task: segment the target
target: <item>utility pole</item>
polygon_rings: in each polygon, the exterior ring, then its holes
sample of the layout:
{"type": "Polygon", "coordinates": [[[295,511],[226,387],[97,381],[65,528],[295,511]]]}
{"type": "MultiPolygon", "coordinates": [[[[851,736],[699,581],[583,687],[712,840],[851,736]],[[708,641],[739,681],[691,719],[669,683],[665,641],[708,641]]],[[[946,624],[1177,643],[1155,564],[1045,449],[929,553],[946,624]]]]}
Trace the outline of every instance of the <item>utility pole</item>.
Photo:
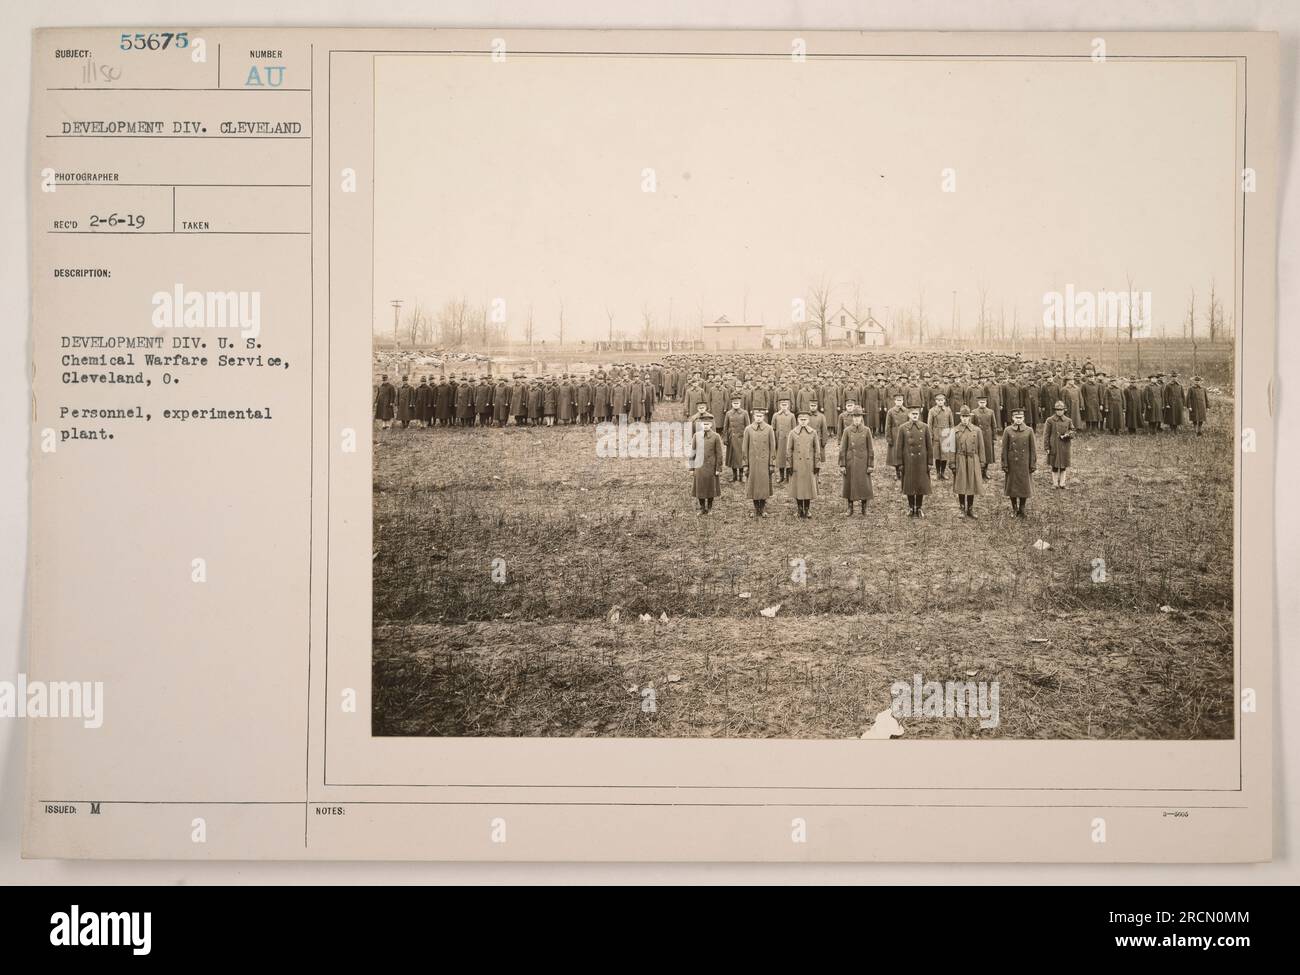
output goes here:
{"type": "Polygon", "coordinates": [[[402,299],[395,299],[390,302],[394,309],[394,317],[393,334],[395,347],[400,347],[398,334],[400,314],[400,309],[403,303],[402,299]]]}

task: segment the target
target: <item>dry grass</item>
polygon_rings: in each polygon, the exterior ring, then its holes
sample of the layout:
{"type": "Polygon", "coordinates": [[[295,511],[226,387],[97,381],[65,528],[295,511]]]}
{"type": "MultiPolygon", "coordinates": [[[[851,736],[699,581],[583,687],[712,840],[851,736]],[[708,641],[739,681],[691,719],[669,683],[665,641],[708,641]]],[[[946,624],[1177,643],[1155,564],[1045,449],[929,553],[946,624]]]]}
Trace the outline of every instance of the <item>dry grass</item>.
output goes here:
{"type": "MultiPolygon", "coordinates": [[[[1221,401],[1204,437],[1090,434],[1075,440],[1070,491],[1054,491],[1041,468],[1026,522],[1010,518],[995,464],[975,522],[960,520],[949,482],[937,482],[923,521],[911,520],[888,470],[880,471],[867,518],[844,519],[836,467],[830,459],[812,521],[797,520],[783,490],[757,523],[739,485],[727,484],[712,516],[697,518],[682,460],[599,460],[592,428],[379,430],[375,450],[374,670],[376,734],[835,737],[857,735],[887,703],[894,680],[999,680],[1002,724],[982,732],[973,721],[908,721],[908,736],[1219,738],[1232,736],[1232,480],[1231,401],[1221,401]],[[643,713],[639,688],[656,687],[657,710],[643,713]],[[791,560],[804,560],[807,581],[793,582],[791,560]],[[504,559],[505,583],[492,581],[492,562],[504,559]],[[1106,582],[1093,581],[1097,559],[1105,560],[1106,582]],[[758,609],[778,603],[777,619],[760,618],[758,609]]],[[[678,404],[666,404],[662,418],[676,417],[678,404]]]]}

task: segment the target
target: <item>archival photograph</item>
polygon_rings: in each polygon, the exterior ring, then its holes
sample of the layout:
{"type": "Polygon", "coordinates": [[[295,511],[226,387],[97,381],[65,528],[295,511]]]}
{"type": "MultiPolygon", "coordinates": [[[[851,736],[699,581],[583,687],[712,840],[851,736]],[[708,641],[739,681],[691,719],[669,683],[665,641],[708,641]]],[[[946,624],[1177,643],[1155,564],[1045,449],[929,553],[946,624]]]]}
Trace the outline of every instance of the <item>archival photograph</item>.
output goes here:
{"type": "Polygon", "coordinates": [[[379,737],[833,739],[1205,740],[1234,738],[1236,483],[1239,330],[1241,201],[1252,174],[1244,168],[1236,68],[1229,59],[1107,58],[1104,47],[1073,57],[818,57],[794,46],[788,56],[383,55],[375,57],[373,355],[372,735],[379,737]]]}

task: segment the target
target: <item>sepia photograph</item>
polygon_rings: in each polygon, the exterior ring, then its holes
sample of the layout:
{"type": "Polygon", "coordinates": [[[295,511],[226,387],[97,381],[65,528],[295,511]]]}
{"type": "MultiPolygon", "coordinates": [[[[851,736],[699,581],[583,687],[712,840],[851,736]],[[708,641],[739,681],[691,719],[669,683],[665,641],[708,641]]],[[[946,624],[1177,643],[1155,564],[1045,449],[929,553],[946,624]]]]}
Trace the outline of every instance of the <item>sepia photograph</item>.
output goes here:
{"type": "Polygon", "coordinates": [[[1234,484],[1239,216],[1243,180],[1236,69],[1226,60],[1106,58],[1104,49],[1077,58],[636,56],[378,57],[375,63],[373,338],[373,732],[375,736],[843,739],[1231,739],[1234,735],[1234,484]]]}

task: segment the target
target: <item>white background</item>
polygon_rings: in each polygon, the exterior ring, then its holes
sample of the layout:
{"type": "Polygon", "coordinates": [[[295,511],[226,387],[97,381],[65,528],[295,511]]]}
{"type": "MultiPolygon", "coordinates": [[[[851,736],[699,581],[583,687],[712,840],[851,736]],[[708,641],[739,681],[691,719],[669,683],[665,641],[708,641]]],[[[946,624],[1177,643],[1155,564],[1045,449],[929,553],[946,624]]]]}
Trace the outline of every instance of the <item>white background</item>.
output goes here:
{"type": "Polygon", "coordinates": [[[683,0],[654,4],[608,0],[549,0],[545,3],[462,2],[334,2],[226,0],[219,2],[64,2],[56,4],[7,2],[0,40],[0,106],[4,121],[0,173],[5,201],[0,266],[5,313],[0,338],[0,680],[13,680],[26,669],[26,593],[30,348],[27,198],[29,193],[30,30],[47,26],[131,27],[164,21],[204,26],[739,28],[906,30],[1268,30],[1281,34],[1279,303],[1277,367],[1280,440],[1277,478],[1277,675],[1281,704],[1275,758],[1275,859],[1272,864],[1232,866],[838,865],[552,865],[389,863],[164,863],[20,861],[25,737],[22,720],[0,719],[0,881],[7,883],[497,883],[576,882],[699,883],[739,882],[914,884],[1219,884],[1300,882],[1300,813],[1291,766],[1299,753],[1297,699],[1300,674],[1293,635],[1300,624],[1300,585],[1293,548],[1300,522],[1300,449],[1297,399],[1287,396],[1291,369],[1300,363],[1300,341],[1289,330],[1300,300],[1298,181],[1294,147],[1300,4],[1292,0],[1162,0],[1092,0],[1082,5],[1069,0],[814,2],[683,0]]]}

